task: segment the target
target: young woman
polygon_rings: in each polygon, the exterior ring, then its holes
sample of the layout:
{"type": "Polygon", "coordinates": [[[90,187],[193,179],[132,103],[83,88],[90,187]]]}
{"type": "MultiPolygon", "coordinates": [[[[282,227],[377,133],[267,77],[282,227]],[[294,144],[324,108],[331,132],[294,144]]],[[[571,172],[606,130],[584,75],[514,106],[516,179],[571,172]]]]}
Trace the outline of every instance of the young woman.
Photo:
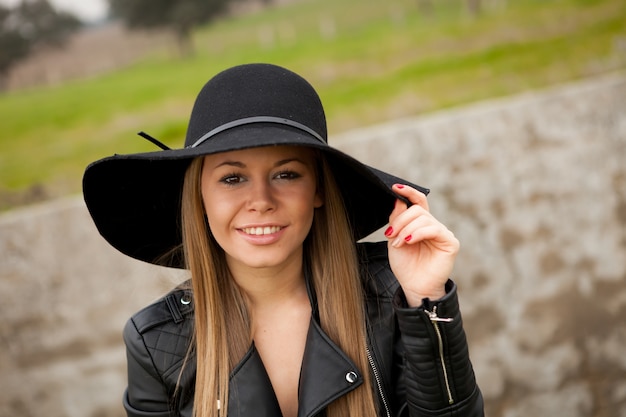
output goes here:
{"type": "Polygon", "coordinates": [[[184,148],[132,155],[117,155],[95,162],[86,169],[83,186],[86,203],[101,234],[117,249],[132,257],[155,264],[190,269],[190,282],[132,316],[124,330],[128,359],[128,387],[123,402],[129,416],[285,416],[482,416],[482,398],[471,366],[454,284],[449,278],[460,245],[452,233],[430,214],[426,197],[428,190],[367,166],[328,145],[324,111],[314,88],[294,72],[270,64],[250,64],[229,68],[211,79],[198,94],[189,124],[184,148]],[[387,243],[356,243],[362,238],[384,226],[387,243]]]}

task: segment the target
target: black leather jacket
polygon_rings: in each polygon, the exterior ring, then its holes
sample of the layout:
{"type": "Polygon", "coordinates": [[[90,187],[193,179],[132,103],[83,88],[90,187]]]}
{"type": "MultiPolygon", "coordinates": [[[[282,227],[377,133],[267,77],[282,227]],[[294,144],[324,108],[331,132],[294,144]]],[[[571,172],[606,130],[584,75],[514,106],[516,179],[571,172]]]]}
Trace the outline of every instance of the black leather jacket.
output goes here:
{"type": "MultiPolygon", "coordinates": [[[[329,403],[359,386],[363,381],[362,372],[371,372],[380,416],[483,416],[483,403],[470,361],[458,303],[455,283],[448,281],[447,295],[435,302],[426,300],[420,308],[409,308],[388,263],[385,244],[362,244],[363,272],[366,285],[368,324],[368,354],[372,368],[365,370],[358,369],[321,329],[315,313],[315,298],[311,290],[310,295],[314,307],[301,370],[299,393],[299,417],[322,416],[329,403]]],[[[181,389],[173,396],[192,333],[193,306],[190,290],[176,289],[160,300],[137,313],[128,322],[124,330],[124,338],[127,348],[129,384],[124,397],[124,405],[129,417],[192,416],[193,388],[195,374],[195,360],[190,361],[181,377],[181,389]]],[[[228,417],[278,417],[282,414],[259,354],[253,345],[231,373],[228,417]]]]}

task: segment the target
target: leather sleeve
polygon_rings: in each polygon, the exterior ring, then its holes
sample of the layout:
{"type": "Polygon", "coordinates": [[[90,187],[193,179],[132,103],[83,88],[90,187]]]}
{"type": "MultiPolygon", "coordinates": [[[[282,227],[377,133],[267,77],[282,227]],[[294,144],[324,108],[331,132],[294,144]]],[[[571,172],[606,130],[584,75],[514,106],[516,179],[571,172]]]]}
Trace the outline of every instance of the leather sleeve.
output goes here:
{"type": "Polygon", "coordinates": [[[441,300],[433,301],[424,298],[422,306],[415,308],[408,307],[401,289],[397,291],[393,301],[404,350],[406,395],[409,417],[441,416],[458,416],[471,417],[484,415],[482,396],[476,382],[474,372],[470,361],[468,347],[459,307],[456,284],[449,280],[445,288],[447,293],[441,300]],[[440,319],[453,319],[450,321],[432,320],[430,314],[435,314],[440,319]]]}
{"type": "Polygon", "coordinates": [[[167,390],[157,371],[152,358],[142,336],[138,330],[133,319],[129,319],[124,329],[123,335],[127,353],[128,387],[125,393],[123,403],[128,417],[170,417],[169,406],[169,399],[167,390]]]}
{"type": "Polygon", "coordinates": [[[123,403],[128,416],[163,417],[173,415],[190,416],[193,405],[193,393],[195,378],[195,360],[190,359],[189,365],[181,372],[193,332],[193,304],[190,290],[177,288],[164,297],[134,314],[126,324],[123,333],[127,354],[128,384],[123,403]]]}

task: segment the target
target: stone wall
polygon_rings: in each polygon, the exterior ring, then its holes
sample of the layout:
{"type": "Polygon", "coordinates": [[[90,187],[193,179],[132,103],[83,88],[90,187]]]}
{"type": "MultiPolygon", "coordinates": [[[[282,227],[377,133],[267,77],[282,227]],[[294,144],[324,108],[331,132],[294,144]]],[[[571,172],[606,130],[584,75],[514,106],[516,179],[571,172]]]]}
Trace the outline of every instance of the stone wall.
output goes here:
{"type": "MultiPolygon", "coordinates": [[[[626,416],[626,160],[626,74],[618,73],[569,85],[350,132],[332,139],[333,144],[364,161],[432,188],[430,209],[457,234],[463,246],[453,275],[458,284],[475,370],[487,403],[487,415],[494,417],[539,416],[626,416]]],[[[119,254],[99,237],[79,196],[4,214],[0,221],[0,416],[97,417],[122,417],[121,397],[125,384],[125,360],[120,331],[128,316],[184,278],[184,274],[135,262],[119,254]]]]}

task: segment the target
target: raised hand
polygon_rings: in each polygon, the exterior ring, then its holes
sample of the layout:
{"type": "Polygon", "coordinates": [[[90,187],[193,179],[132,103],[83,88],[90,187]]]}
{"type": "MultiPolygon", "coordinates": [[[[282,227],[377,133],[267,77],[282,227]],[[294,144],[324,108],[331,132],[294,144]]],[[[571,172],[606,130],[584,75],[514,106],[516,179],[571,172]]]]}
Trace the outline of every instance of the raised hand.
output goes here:
{"type": "Polygon", "coordinates": [[[392,189],[400,196],[404,197],[413,204],[409,207],[400,200],[396,200],[396,204],[389,218],[389,228],[384,232],[388,240],[390,266],[401,285],[410,306],[420,306],[423,298],[438,299],[445,295],[445,285],[452,271],[455,259],[460,246],[459,242],[452,232],[430,214],[426,195],[407,185],[395,184],[392,189]]]}

